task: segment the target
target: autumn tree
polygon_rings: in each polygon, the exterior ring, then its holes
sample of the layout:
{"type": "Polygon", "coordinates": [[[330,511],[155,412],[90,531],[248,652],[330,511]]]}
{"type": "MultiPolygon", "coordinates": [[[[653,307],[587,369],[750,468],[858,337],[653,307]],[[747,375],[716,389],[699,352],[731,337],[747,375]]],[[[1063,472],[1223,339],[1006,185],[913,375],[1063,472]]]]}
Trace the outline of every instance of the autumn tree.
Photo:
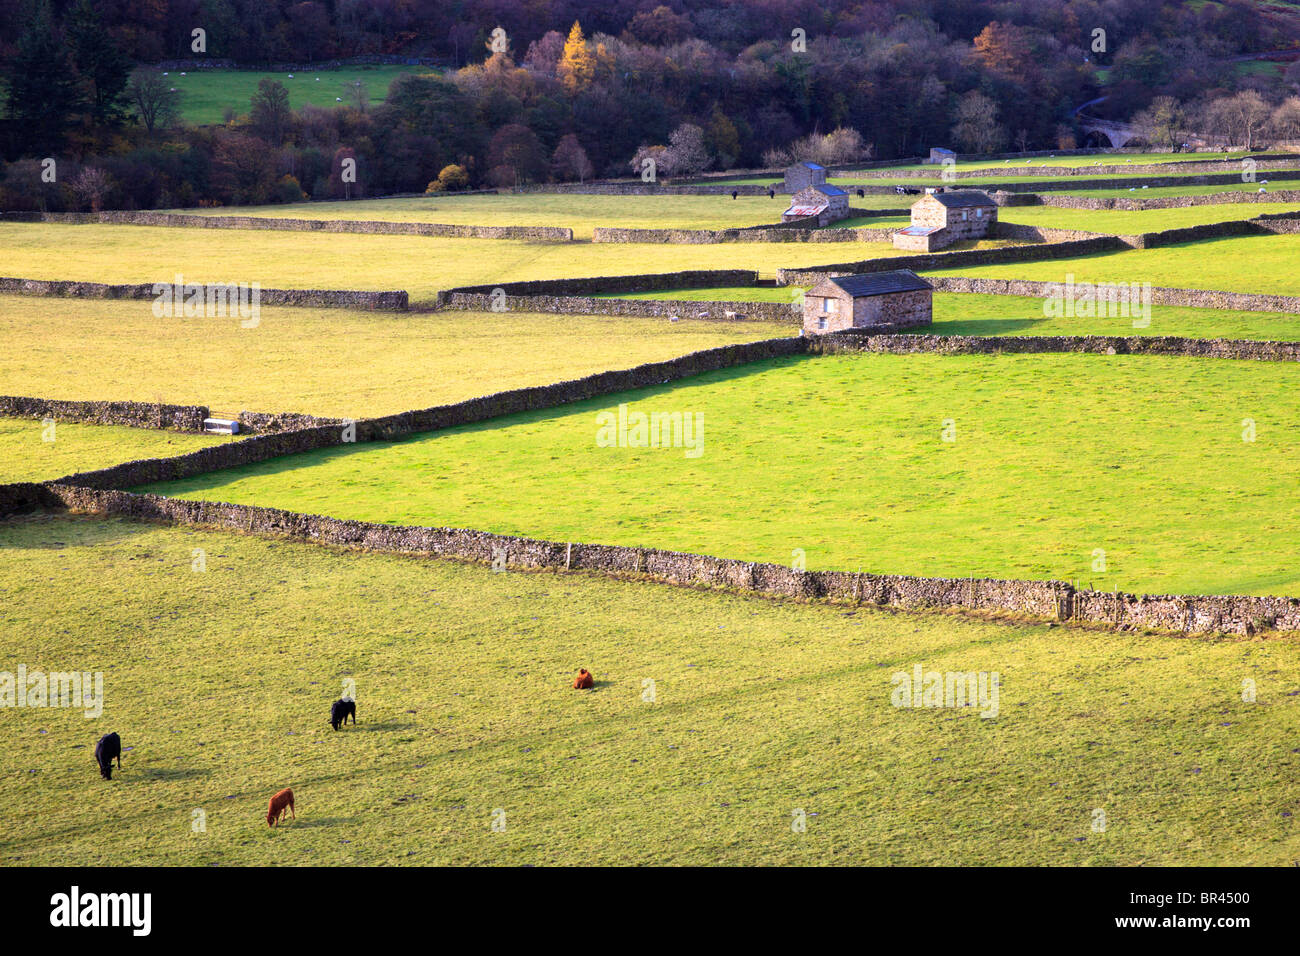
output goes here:
{"type": "Polygon", "coordinates": [[[1025,77],[1034,71],[1037,65],[1033,61],[1033,47],[1027,31],[1013,24],[995,21],[990,23],[974,39],[973,44],[976,57],[990,70],[1014,78],[1025,77]]]}
{"type": "Polygon", "coordinates": [[[596,66],[595,59],[585,39],[579,23],[575,21],[566,41],[558,69],[559,76],[566,92],[571,96],[576,95],[589,87],[594,79],[596,66]]]}

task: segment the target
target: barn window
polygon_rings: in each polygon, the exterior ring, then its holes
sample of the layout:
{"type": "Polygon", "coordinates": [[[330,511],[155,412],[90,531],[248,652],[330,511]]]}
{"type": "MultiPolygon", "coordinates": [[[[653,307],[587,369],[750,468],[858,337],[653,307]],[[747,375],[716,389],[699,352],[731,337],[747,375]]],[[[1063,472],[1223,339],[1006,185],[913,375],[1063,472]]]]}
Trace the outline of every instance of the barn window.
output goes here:
{"type": "Polygon", "coordinates": [[[976,209],[975,214],[976,214],[976,218],[982,218],[982,209],[976,209]]]}
{"type": "Polygon", "coordinates": [[[824,298],[824,304],[823,311],[830,313],[834,313],[838,311],[838,301],[833,298],[824,298]]]}
{"type": "Polygon", "coordinates": [[[963,209],[962,217],[963,221],[968,220],[969,215],[969,211],[963,209]]]}
{"type": "Polygon", "coordinates": [[[819,330],[825,330],[827,327],[827,319],[823,317],[818,319],[817,326],[819,330]]]}

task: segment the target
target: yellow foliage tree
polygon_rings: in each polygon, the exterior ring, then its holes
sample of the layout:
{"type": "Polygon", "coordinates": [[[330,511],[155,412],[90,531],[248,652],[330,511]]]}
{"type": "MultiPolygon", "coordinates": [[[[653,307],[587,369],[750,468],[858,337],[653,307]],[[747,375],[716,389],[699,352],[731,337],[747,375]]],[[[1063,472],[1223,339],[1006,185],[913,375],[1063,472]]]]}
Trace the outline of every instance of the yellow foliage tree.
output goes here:
{"type": "Polygon", "coordinates": [[[562,57],[558,66],[558,70],[562,84],[571,96],[586,89],[594,79],[596,65],[595,58],[589,49],[579,23],[575,21],[566,41],[562,57]]]}

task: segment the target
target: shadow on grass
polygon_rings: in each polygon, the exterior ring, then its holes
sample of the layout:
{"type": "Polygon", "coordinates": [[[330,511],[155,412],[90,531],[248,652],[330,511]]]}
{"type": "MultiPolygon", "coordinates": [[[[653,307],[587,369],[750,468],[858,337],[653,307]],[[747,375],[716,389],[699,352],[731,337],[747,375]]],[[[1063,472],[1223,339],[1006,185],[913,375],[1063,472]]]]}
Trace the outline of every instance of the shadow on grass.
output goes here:
{"type": "Polygon", "coordinates": [[[138,774],[141,779],[151,782],[169,782],[195,779],[210,776],[212,771],[207,769],[187,768],[146,768],[138,774]]]}
{"type": "Polygon", "coordinates": [[[309,817],[305,815],[296,819],[291,818],[282,822],[276,827],[267,829],[279,829],[320,828],[331,827],[343,824],[356,824],[360,819],[356,817],[309,817]]]}
{"type": "Polygon", "coordinates": [[[940,335],[956,335],[987,336],[1013,334],[1029,330],[1048,321],[1044,318],[997,318],[942,320],[934,322],[931,327],[915,330],[919,332],[940,335]]]}
{"type": "MultiPolygon", "coordinates": [[[[504,429],[517,425],[535,424],[577,415],[593,415],[598,411],[616,408],[620,403],[642,402],[683,389],[735,381],[766,372],[813,360],[814,356],[794,355],[761,360],[658,384],[650,385],[531,411],[513,413],[450,428],[418,432],[393,441],[360,442],[279,456],[265,461],[215,471],[182,479],[126,490],[167,495],[200,493],[223,487],[232,480],[273,475],[324,464],[358,455],[381,455],[394,445],[428,440],[440,435],[504,429]]],[[[200,495],[206,500],[216,500],[212,496],[200,495]]]]}

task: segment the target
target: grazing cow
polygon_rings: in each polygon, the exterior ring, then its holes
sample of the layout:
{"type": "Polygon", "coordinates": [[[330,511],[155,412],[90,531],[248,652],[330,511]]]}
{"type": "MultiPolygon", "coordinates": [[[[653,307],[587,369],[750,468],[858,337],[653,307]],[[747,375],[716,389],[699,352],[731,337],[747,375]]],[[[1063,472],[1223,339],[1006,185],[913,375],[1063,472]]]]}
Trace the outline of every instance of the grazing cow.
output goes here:
{"type": "Polygon", "coordinates": [[[341,725],[346,723],[347,717],[351,715],[353,726],[356,722],[356,706],[355,701],[349,698],[341,698],[331,704],[330,721],[333,728],[336,732],[341,725]]]}
{"type": "Polygon", "coordinates": [[[737,190],[733,190],[731,194],[731,198],[735,201],[738,197],[738,192],[737,190]]]}
{"type": "Polygon", "coordinates": [[[900,185],[895,185],[895,193],[899,195],[904,195],[906,192],[906,188],[900,185]]]}
{"type": "Polygon", "coordinates": [[[590,672],[584,668],[581,669],[573,684],[573,689],[591,689],[594,685],[594,679],[590,672]]]}
{"type": "Polygon", "coordinates": [[[287,809],[296,821],[296,812],[294,808],[294,797],[293,792],[290,788],[286,788],[273,795],[270,801],[268,812],[266,818],[269,826],[276,826],[287,809]]]}
{"type": "Polygon", "coordinates": [[[774,189],[769,189],[768,193],[769,199],[774,198],[775,194],[774,189]]]}
{"type": "Polygon", "coordinates": [[[97,742],[94,752],[95,761],[98,765],[103,779],[111,780],[113,758],[117,759],[119,770],[121,766],[121,743],[119,735],[114,732],[105,735],[97,742]]]}
{"type": "Polygon", "coordinates": [[[858,197],[863,198],[865,197],[865,191],[863,188],[859,188],[856,190],[858,197]]]}

